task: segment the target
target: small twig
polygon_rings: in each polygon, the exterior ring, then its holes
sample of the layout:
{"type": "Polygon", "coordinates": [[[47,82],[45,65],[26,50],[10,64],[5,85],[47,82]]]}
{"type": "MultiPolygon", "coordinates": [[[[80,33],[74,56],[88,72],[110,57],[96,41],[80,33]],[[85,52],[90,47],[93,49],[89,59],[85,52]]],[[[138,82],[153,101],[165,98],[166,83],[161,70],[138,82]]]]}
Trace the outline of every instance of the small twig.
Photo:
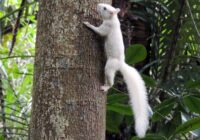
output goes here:
{"type": "MultiPolygon", "coordinates": [[[[23,13],[24,8],[21,8],[19,11],[16,22],[14,28],[13,32],[13,36],[10,50],[8,56],[10,56],[13,50],[15,42],[16,42],[16,38],[18,30],[18,28],[20,24],[20,20],[23,13]]],[[[26,0],[22,0],[20,7],[24,7],[24,6],[26,2],[26,0]]]]}
{"type": "Polygon", "coordinates": [[[5,114],[1,114],[8,117],[11,116],[17,119],[21,119],[23,121],[27,119],[28,118],[17,116],[13,114],[5,113],[7,114],[3,113],[5,114]]]}
{"type": "MultiPolygon", "coordinates": [[[[18,135],[24,137],[28,137],[28,135],[27,134],[17,133],[16,133],[9,132],[5,134],[12,135],[18,135]]],[[[2,134],[1,131],[0,134],[2,134]]]]}
{"type": "Polygon", "coordinates": [[[16,112],[20,113],[20,110],[15,109],[7,105],[4,105],[4,107],[5,107],[15,112],[16,112]]]}
{"type": "MultiPolygon", "coordinates": [[[[2,33],[0,34],[4,35],[12,32],[13,30],[13,26],[11,25],[10,25],[6,26],[6,27],[2,29],[2,33]]],[[[35,22],[29,21],[24,21],[25,23],[29,25],[34,23],[35,22]]],[[[19,28],[23,28],[24,26],[24,24],[20,23],[19,26],[19,28]]]]}
{"type": "Polygon", "coordinates": [[[158,59],[156,60],[155,60],[145,65],[140,71],[140,73],[142,73],[148,68],[157,63],[162,62],[163,62],[163,59],[158,59]]]}
{"type": "Polygon", "coordinates": [[[25,56],[27,55],[24,55],[20,56],[12,56],[4,57],[0,58],[0,60],[14,58],[26,58],[35,57],[33,55],[29,55],[25,56]]]}
{"type": "Polygon", "coordinates": [[[188,8],[192,21],[193,24],[196,30],[197,34],[200,40],[200,33],[198,29],[195,21],[192,13],[190,5],[188,1],[189,0],[186,0],[186,5],[187,3],[188,8]]]}
{"type": "Polygon", "coordinates": [[[124,92],[117,89],[118,88],[110,87],[120,93],[127,95],[128,94],[124,92]]]}
{"type": "Polygon", "coordinates": [[[16,74],[29,76],[33,76],[33,73],[29,73],[17,72],[16,74]]]}
{"type": "MultiPolygon", "coordinates": [[[[22,122],[9,117],[5,117],[6,120],[8,120],[18,123],[22,125],[27,126],[28,124],[22,122]]],[[[0,117],[3,117],[1,114],[0,117]]]]}

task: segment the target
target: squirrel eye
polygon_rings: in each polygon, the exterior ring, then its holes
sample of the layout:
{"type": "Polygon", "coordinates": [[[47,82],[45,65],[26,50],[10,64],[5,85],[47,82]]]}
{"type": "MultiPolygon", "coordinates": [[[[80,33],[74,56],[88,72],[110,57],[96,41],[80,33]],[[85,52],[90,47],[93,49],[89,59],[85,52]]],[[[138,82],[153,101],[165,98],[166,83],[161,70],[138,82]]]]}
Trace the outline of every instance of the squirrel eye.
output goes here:
{"type": "Polygon", "coordinates": [[[107,10],[107,8],[105,7],[102,9],[107,10]]]}

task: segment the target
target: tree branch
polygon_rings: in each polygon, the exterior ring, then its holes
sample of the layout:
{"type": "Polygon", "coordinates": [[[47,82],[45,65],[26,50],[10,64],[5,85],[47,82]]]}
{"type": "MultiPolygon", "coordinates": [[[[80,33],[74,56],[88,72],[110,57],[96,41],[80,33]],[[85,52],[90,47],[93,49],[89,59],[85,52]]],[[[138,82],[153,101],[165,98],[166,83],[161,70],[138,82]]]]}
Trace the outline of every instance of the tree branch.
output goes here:
{"type": "Polygon", "coordinates": [[[20,9],[18,13],[17,19],[15,24],[13,32],[13,36],[10,50],[9,55],[10,56],[13,50],[15,42],[16,42],[16,38],[18,30],[18,28],[20,24],[20,19],[23,13],[24,8],[22,8],[21,7],[25,7],[24,6],[26,2],[26,0],[22,0],[21,5],[20,5],[20,9]]]}
{"type": "Polygon", "coordinates": [[[174,60],[175,55],[177,48],[177,44],[180,32],[180,30],[182,23],[182,18],[184,11],[184,7],[186,3],[185,1],[187,0],[181,0],[180,3],[180,7],[178,15],[176,24],[174,29],[173,38],[172,36],[172,41],[168,50],[167,53],[166,64],[165,62],[163,75],[161,81],[161,83],[162,83],[167,80],[168,76],[172,69],[172,63],[174,60]]]}
{"type": "Polygon", "coordinates": [[[4,101],[3,91],[2,84],[2,78],[0,73],[0,99],[1,111],[2,119],[2,123],[3,133],[2,131],[3,135],[3,138],[6,139],[7,139],[7,136],[6,131],[7,133],[6,124],[6,118],[5,114],[4,101]]]}

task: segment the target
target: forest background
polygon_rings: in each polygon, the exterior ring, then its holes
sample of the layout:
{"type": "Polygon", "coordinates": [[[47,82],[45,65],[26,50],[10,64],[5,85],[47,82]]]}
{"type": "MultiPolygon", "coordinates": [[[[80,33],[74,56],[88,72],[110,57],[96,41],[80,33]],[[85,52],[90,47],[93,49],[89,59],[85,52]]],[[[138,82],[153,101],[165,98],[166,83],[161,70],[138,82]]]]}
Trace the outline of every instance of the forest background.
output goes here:
{"type": "MultiPolygon", "coordinates": [[[[153,0],[149,1],[143,0],[113,0],[113,5],[121,8],[121,12],[119,16],[121,22],[126,50],[126,60],[130,65],[135,65],[142,75],[148,88],[149,101],[152,107],[154,113],[151,119],[150,128],[147,134],[147,139],[160,139],[158,140],[173,139],[183,140],[192,139],[199,139],[200,133],[200,75],[200,0],[153,0]]],[[[0,101],[0,140],[9,139],[28,139],[28,135],[31,112],[31,106],[32,100],[31,96],[33,81],[34,66],[35,46],[37,21],[38,5],[38,1],[30,0],[1,0],[0,3],[0,101]]],[[[116,79],[116,84],[109,92],[107,99],[106,136],[107,140],[118,139],[136,139],[134,129],[133,115],[128,102],[128,98],[125,86],[120,75],[116,79]]]]}

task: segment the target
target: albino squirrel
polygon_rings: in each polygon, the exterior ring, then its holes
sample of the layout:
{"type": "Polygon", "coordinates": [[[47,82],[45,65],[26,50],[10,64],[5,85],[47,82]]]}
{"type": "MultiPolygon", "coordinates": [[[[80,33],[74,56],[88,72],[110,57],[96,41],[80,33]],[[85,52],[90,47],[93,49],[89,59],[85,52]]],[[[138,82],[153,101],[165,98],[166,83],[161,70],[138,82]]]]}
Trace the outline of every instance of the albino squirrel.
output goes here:
{"type": "Polygon", "coordinates": [[[101,85],[101,89],[105,92],[110,88],[112,87],[114,83],[114,79],[116,71],[120,71],[122,74],[127,85],[128,90],[130,98],[131,106],[133,110],[134,114],[135,122],[135,130],[137,134],[140,138],[144,137],[149,125],[149,116],[148,112],[149,106],[147,98],[147,94],[144,82],[137,70],[134,68],[125,63],[124,49],[124,45],[123,40],[120,24],[117,14],[118,14],[120,10],[119,8],[115,8],[110,5],[102,3],[101,3],[97,5],[97,10],[98,14],[102,17],[103,21],[103,23],[98,27],[96,27],[87,22],[84,22],[85,25],[101,36],[105,37],[105,50],[107,58],[107,60],[105,68],[105,83],[102,87],[101,85]]]}

